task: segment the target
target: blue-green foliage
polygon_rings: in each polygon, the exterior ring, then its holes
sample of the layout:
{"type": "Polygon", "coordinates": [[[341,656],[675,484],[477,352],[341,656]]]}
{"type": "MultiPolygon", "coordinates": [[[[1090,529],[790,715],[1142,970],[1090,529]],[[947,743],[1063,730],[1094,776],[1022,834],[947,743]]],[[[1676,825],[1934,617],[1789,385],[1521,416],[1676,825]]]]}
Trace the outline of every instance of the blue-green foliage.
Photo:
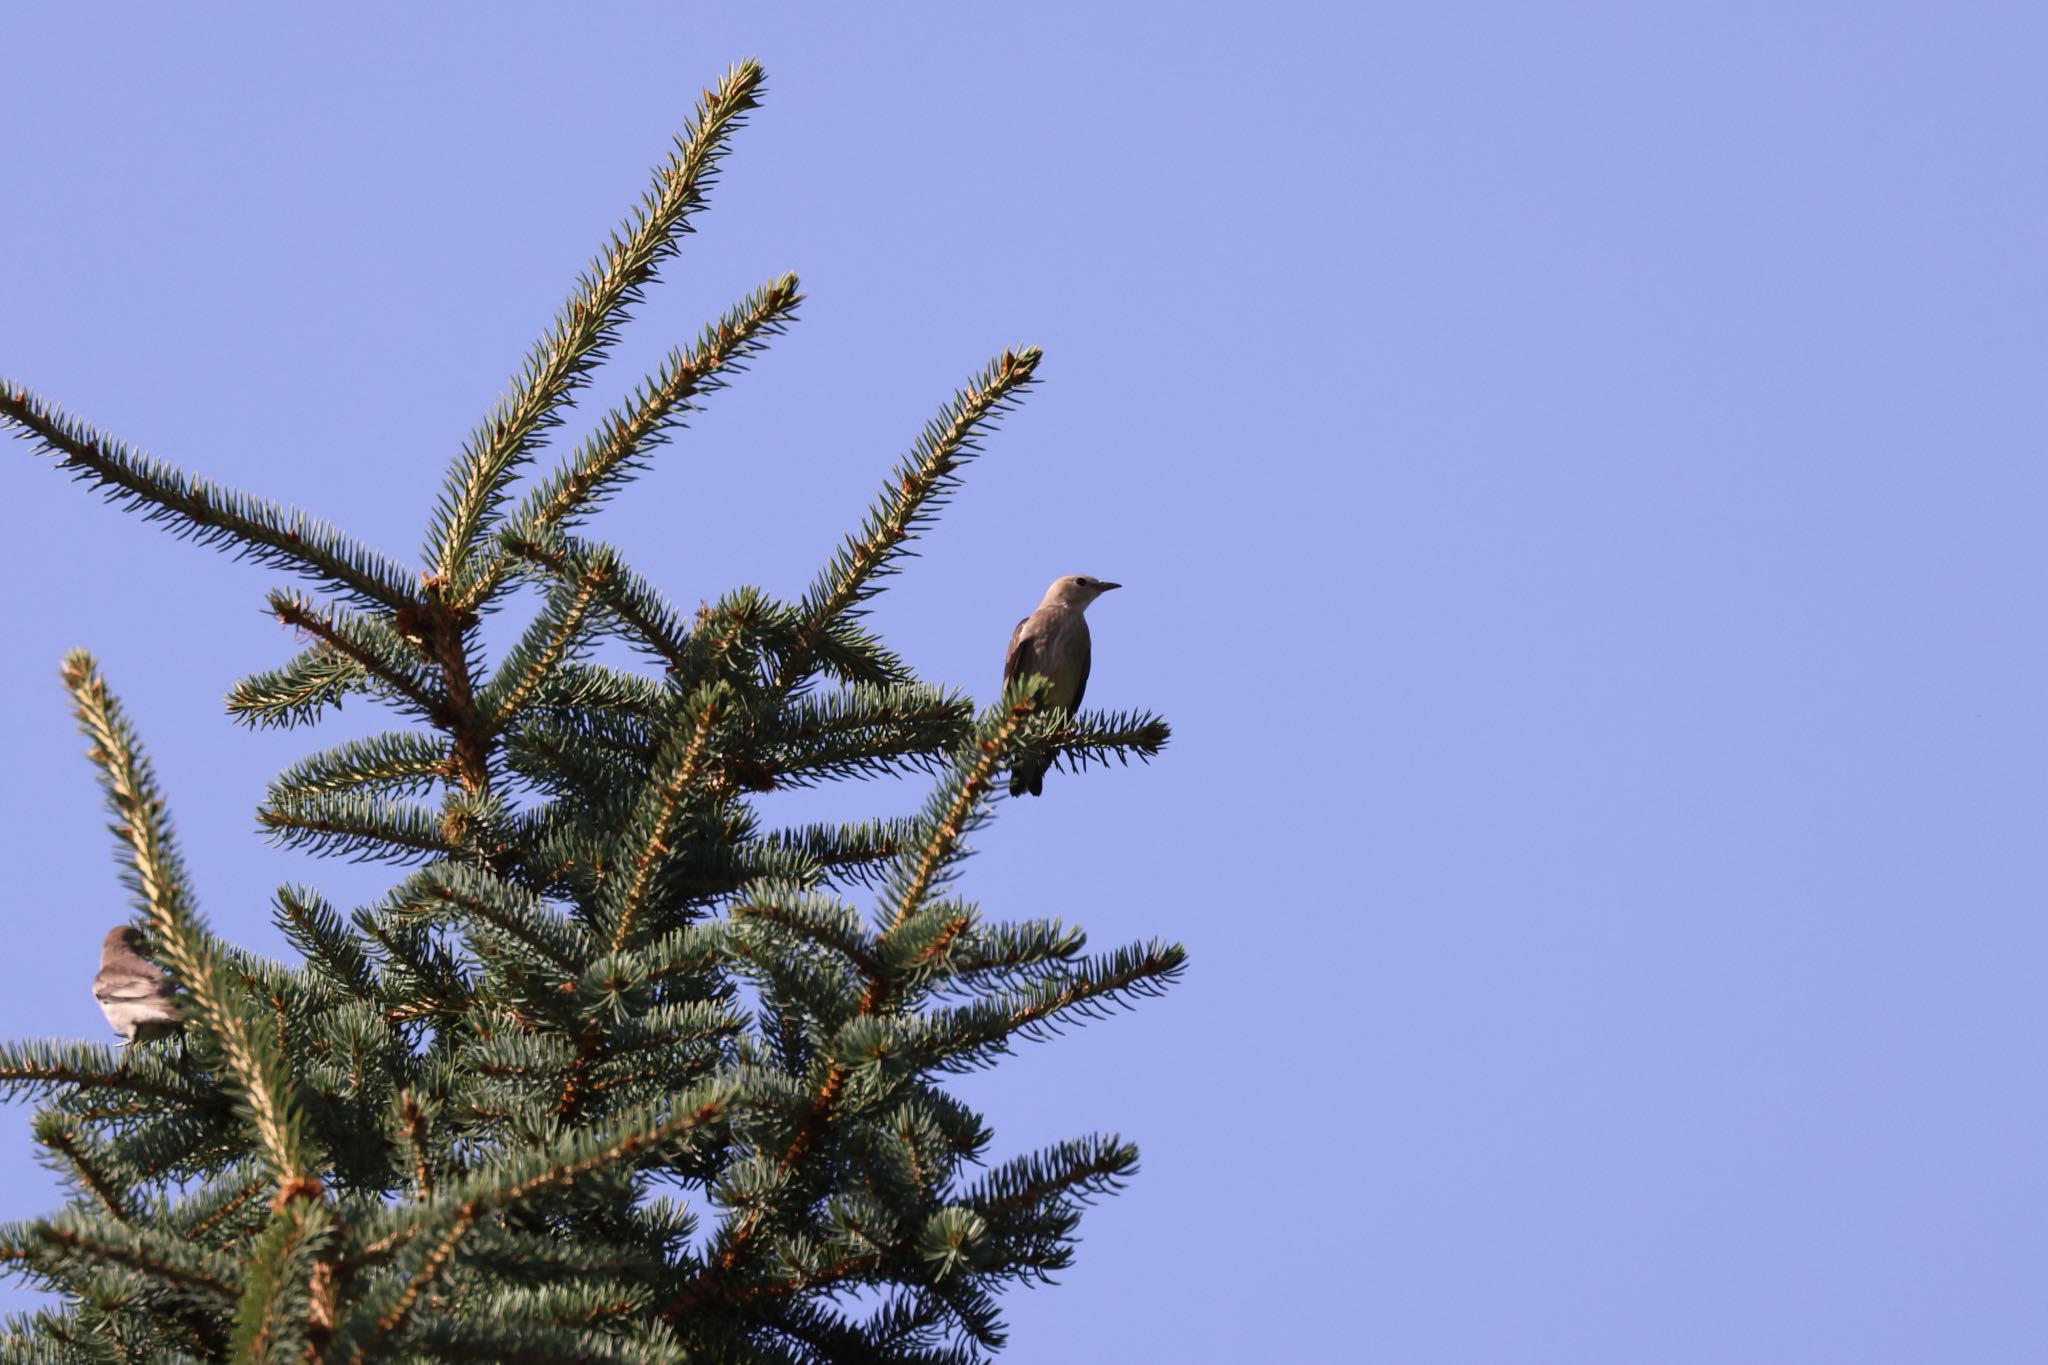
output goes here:
{"type": "Polygon", "coordinates": [[[574,534],[708,396],[791,320],[800,297],[789,276],[749,296],[649,379],[516,504],[514,486],[700,205],[727,138],[761,91],[750,63],[706,94],[676,153],[450,470],[417,577],[324,526],[141,457],[12,385],[0,384],[0,416],[66,467],[184,533],[306,576],[316,590],[273,593],[270,608],[306,642],[298,656],[237,686],[228,710],[250,725],[306,725],[353,695],[388,705],[401,728],[316,752],[278,776],[258,814],[273,839],[324,853],[407,865],[388,895],[345,915],[308,887],[281,888],[274,913],[299,960],[264,962],[215,939],[197,913],[146,757],[91,660],[75,656],[65,674],[107,793],[139,919],[182,991],[188,1036],[121,1054],[94,1043],[0,1045],[0,1090],[40,1102],[33,1135],[68,1194],[53,1216],[0,1231],[0,1264],[63,1301],[10,1322],[0,1355],[27,1360],[970,1361],[1003,1343],[996,1295],[1067,1265],[1081,1206],[1131,1176],[1136,1150],[1118,1138],[1084,1138],[987,1170],[988,1127],[941,1086],[947,1074],[996,1062],[1014,1045],[1162,989],[1183,967],[1178,946],[1154,942],[1087,957],[1082,932],[1056,920],[991,924],[958,891],[959,866],[1012,761],[1027,750],[1085,764],[1157,753],[1168,734],[1156,717],[1052,714],[1032,678],[988,706],[918,678],[858,621],[999,417],[1033,384],[1038,352],[1005,351],[943,407],[800,602],[742,587],[692,616],[677,611],[611,548],[574,534]],[[763,824],[756,793],[904,773],[932,782],[919,814],[777,829],[763,824]],[[484,660],[477,623],[521,579],[542,585],[542,607],[501,659],[484,660]],[[594,661],[602,641],[623,639],[654,666],[647,674],[594,661]]]}

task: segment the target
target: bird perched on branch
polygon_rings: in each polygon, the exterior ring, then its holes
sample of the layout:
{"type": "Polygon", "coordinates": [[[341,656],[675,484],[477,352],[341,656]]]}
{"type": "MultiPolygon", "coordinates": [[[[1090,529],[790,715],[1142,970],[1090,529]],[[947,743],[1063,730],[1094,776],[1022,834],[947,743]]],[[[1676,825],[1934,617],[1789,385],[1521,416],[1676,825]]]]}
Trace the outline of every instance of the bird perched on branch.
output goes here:
{"type": "MultiPolygon", "coordinates": [[[[1034,673],[1048,679],[1047,705],[1073,712],[1079,711],[1084,696],[1091,664],[1091,642],[1084,612],[1099,596],[1122,585],[1083,575],[1067,575],[1052,582],[1037,609],[1019,623],[1011,636],[1004,669],[1005,688],[1034,673]]],[[[1026,755],[1013,768],[1009,790],[1013,797],[1026,793],[1040,796],[1049,756],[1026,755]]]]}
{"type": "Polygon", "coordinates": [[[172,980],[142,954],[144,936],[133,925],[122,924],[109,931],[103,942],[99,969],[93,981],[94,996],[111,1026],[130,1046],[182,1031],[182,1014],[176,1002],[172,980]]]}

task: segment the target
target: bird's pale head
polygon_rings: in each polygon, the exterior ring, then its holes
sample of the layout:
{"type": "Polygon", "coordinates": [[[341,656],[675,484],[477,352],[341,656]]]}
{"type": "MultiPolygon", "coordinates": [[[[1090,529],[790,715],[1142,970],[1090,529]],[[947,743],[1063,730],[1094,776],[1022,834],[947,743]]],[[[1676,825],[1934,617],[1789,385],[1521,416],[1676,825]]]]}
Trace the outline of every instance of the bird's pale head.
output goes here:
{"type": "Polygon", "coordinates": [[[1103,593],[1119,588],[1120,584],[1103,580],[1084,574],[1074,574],[1056,579],[1047,590],[1041,606],[1065,605],[1084,609],[1103,593]]]}

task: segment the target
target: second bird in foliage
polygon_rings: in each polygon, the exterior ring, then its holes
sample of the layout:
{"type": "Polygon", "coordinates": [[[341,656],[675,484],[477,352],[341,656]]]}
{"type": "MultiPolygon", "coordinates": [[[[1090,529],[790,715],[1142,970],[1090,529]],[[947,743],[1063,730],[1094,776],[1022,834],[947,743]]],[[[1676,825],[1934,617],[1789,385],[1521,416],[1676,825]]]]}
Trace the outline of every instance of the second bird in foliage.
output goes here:
{"type": "MultiPolygon", "coordinates": [[[[1010,639],[1003,676],[1005,688],[1034,673],[1049,680],[1046,705],[1077,713],[1085,694],[1091,663],[1091,640],[1084,612],[1101,594],[1122,586],[1085,575],[1066,575],[1052,582],[1037,609],[1017,624],[1010,639]]],[[[1040,795],[1049,758],[1029,754],[1018,761],[1012,773],[1009,789],[1011,796],[1040,795]]]]}
{"type": "Polygon", "coordinates": [[[143,935],[132,925],[122,924],[110,930],[103,942],[99,969],[93,980],[94,996],[111,1026],[130,1046],[180,1031],[183,1017],[174,997],[173,984],[163,971],[142,955],[143,935]]]}

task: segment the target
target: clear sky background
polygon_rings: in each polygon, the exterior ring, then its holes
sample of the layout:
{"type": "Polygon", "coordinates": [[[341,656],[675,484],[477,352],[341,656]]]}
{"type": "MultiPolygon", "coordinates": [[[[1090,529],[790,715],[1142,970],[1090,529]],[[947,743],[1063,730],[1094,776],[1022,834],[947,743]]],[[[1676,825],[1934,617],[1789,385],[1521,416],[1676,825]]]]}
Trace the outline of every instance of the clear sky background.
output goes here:
{"type": "MultiPolygon", "coordinates": [[[[602,528],[685,604],[744,581],[799,592],[937,405],[1005,344],[1045,346],[1044,386],[1006,426],[875,622],[927,676],[992,695],[1007,631],[1054,575],[1084,570],[1128,585],[1096,608],[1093,704],[1164,712],[1176,740],[1153,767],[1062,778],[986,831],[963,886],[994,916],[1078,919],[1100,947],[1159,934],[1188,943],[1193,971],[1168,998],[1037,1047],[963,1085],[1011,1152],[1095,1129],[1137,1139],[1143,1175],[1093,1212],[1063,1285],[1011,1296],[1012,1361],[1731,1362],[2037,1362],[2048,1357],[2048,1041],[2044,373],[2048,357],[2048,9],[2030,4],[1719,3],[1712,4],[803,6],[377,7],[9,7],[0,80],[0,372],[160,456],[325,515],[402,557],[416,550],[443,467],[663,153],[699,88],[742,55],[765,61],[771,95],[589,412],[753,285],[793,268],[811,299],[799,324],[696,421],[602,528]]],[[[247,734],[222,716],[228,685],[294,649],[259,605],[273,578],[99,505],[15,442],[0,445],[5,610],[0,1035],[108,1036],[86,989],[98,938],[123,912],[90,776],[55,677],[64,648],[97,649],[155,753],[212,924],[271,952],[270,889],[300,878],[358,904],[389,874],[275,851],[252,831],[265,781],[295,756],[372,723],[356,709],[326,733],[247,734]]],[[[0,1217],[32,1217],[56,1197],[19,1109],[0,1113],[0,1217]]],[[[913,810],[922,789],[879,783],[823,799],[836,810],[913,810]]]]}

